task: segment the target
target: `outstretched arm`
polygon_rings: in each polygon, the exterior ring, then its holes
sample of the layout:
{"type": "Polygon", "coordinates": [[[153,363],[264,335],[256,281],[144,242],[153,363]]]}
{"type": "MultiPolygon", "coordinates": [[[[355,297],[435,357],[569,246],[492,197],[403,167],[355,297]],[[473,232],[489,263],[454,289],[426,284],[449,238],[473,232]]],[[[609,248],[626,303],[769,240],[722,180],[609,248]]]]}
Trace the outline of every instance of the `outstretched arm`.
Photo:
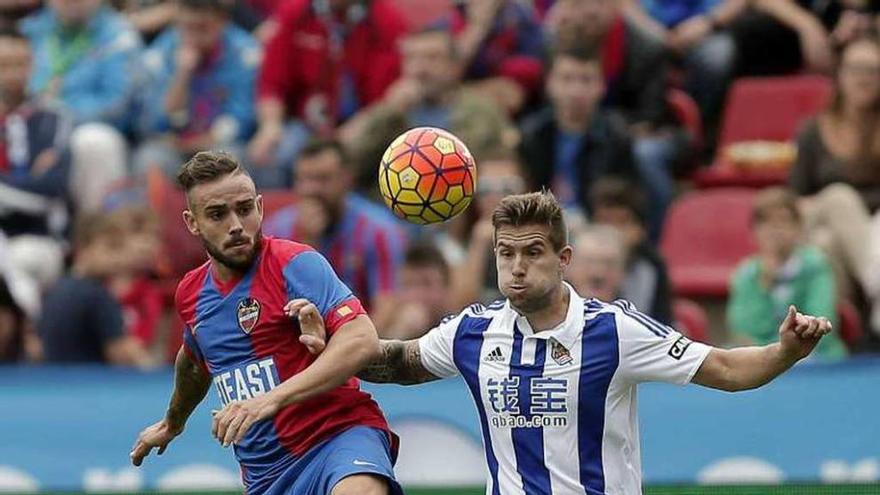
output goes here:
{"type": "Polygon", "coordinates": [[[402,341],[392,340],[382,340],[380,343],[382,351],[379,357],[362,370],[357,376],[365,381],[377,383],[395,383],[403,385],[418,384],[440,379],[429,371],[422,364],[419,344],[417,340],[402,341]]]}
{"type": "Polygon", "coordinates": [[[831,325],[826,318],[808,316],[797,312],[792,305],[780,328],[780,342],[762,347],[746,347],[727,350],[714,349],[710,352],[694,377],[693,382],[708,387],[731,392],[753,389],[765,385],[791,367],[798,361],[809,355],[822,337],[831,331],[831,325]]]}
{"type": "Polygon", "coordinates": [[[178,353],[175,363],[175,386],[165,418],[142,431],[137,440],[130,454],[132,463],[136,466],[140,466],[143,460],[154,448],[158,448],[158,454],[161,455],[172,440],[182,432],[189,417],[193,411],[204,398],[210,386],[211,380],[207,372],[181,348],[178,353]]]}

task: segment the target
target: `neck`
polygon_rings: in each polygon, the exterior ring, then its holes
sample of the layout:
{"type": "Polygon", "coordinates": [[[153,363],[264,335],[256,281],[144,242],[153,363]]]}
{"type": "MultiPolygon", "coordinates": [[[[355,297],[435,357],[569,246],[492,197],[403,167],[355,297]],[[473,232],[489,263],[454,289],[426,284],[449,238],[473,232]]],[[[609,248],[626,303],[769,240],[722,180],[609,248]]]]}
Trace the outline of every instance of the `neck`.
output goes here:
{"type": "Polygon", "coordinates": [[[872,112],[870,108],[859,107],[852,105],[844,105],[841,114],[844,121],[856,124],[863,124],[871,118],[872,112]]]}
{"type": "Polygon", "coordinates": [[[235,269],[227,266],[212,257],[211,260],[212,267],[215,279],[220,282],[223,283],[242,278],[245,275],[246,271],[235,269]]]}
{"type": "Polygon", "coordinates": [[[563,284],[559,284],[550,297],[549,304],[542,308],[533,312],[524,314],[532,328],[536,332],[548,330],[554,328],[566,320],[570,299],[570,291],[566,289],[563,284]]]}
{"type": "Polygon", "coordinates": [[[589,115],[585,118],[579,119],[570,116],[566,116],[564,112],[557,112],[557,125],[560,130],[566,133],[573,134],[580,134],[585,133],[589,126],[591,115],[589,115]]]}

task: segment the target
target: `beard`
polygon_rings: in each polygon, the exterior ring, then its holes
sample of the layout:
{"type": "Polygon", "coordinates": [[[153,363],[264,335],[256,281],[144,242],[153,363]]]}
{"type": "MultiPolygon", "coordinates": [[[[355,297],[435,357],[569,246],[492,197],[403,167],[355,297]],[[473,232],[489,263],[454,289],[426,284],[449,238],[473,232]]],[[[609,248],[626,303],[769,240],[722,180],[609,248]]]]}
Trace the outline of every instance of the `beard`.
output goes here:
{"type": "MultiPolygon", "coordinates": [[[[247,272],[252,266],[262,246],[262,232],[258,229],[254,237],[252,249],[242,257],[232,257],[224,254],[222,249],[209,242],[204,237],[200,237],[202,244],[212,259],[231,270],[241,273],[247,272]]],[[[238,237],[231,240],[230,242],[234,242],[242,238],[238,237]]]]}

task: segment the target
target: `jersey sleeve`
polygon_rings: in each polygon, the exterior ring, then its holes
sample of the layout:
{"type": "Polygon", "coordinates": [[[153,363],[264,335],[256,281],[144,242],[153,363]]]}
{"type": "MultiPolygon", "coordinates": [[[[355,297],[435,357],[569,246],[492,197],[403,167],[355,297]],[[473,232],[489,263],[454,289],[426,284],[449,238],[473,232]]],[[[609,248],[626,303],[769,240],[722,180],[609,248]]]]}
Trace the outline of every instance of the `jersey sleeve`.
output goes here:
{"type": "Polygon", "coordinates": [[[621,309],[618,313],[618,336],[620,347],[620,355],[619,370],[625,378],[634,383],[654,381],[683,385],[690,382],[711,350],[710,346],[692,341],[672,328],[662,324],[635,309],[631,303],[624,301],[614,302],[621,309]]]}
{"type": "Polygon", "coordinates": [[[183,333],[183,347],[184,351],[191,360],[202,366],[208,372],[208,368],[202,352],[196,340],[192,330],[189,326],[184,326],[183,333]]]}
{"type": "Polygon", "coordinates": [[[354,319],[359,315],[366,313],[359,300],[353,295],[351,290],[341,281],[325,258],[320,254],[314,251],[306,251],[297,255],[289,261],[283,270],[283,274],[289,299],[304,298],[315,304],[323,317],[328,334],[332,334],[344,324],[354,319]]]}
{"type": "Polygon", "coordinates": [[[451,315],[443,320],[439,325],[428,332],[418,340],[421,359],[422,364],[426,370],[438,377],[443,378],[456,376],[459,372],[453,358],[453,351],[454,339],[463,314],[451,315]]]}

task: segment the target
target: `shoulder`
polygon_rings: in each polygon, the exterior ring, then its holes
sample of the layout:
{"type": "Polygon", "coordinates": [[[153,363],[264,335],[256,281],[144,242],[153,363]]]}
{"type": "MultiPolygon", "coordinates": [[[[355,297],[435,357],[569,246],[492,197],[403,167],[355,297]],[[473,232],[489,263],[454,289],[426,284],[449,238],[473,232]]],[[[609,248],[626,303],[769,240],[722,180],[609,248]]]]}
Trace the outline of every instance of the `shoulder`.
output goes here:
{"type": "Polygon", "coordinates": [[[190,307],[194,308],[200,292],[203,286],[210,267],[210,261],[206,261],[202,266],[187,272],[178,284],[175,293],[175,306],[178,312],[182,314],[190,307]]]}
{"type": "Polygon", "coordinates": [[[602,331],[615,334],[618,340],[635,340],[659,338],[664,338],[674,331],[671,327],[661,323],[640,311],[629,301],[622,299],[618,299],[612,302],[604,302],[594,299],[588,299],[584,301],[586,322],[585,327],[585,333],[602,331]]]}
{"type": "Polygon", "coordinates": [[[830,268],[828,260],[824,253],[819,248],[809,245],[799,247],[797,254],[801,259],[805,269],[818,271],[830,268]]]}
{"type": "Polygon", "coordinates": [[[497,300],[487,305],[480,303],[474,303],[469,305],[459,312],[450,314],[442,319],[440,325],[452,327],[456,329],[474,329],[502,314],[506,308],[506,300],[497,300]]]}
{"type": "Polygon", "coordinates": [[[758,256],[752,256],[743,260],[737,266],[732,276],[732,283],[734,286],[743,284],[757,277],[760,271],[760,262],[758,256]]]}
{"type": "Polygon", "coordinates": [[[311,253],[318,254],[311,246],[293,241],[271,237],[267,237],[262,241],[267,244],[264,248],[264,254],[267,260],[276,262],[284,267],[304,253],[311,253]]]}
{"type": "Polygon", "coordinates": [[[230,51],[241,64],[248,68],[255,67],[260,63],[261,57],[261,48],[259,44],[251,34],[235,25],[229,25],[224,34],[225,42],[230,51]]]}
{"type": "Polygon", "coordinates": [[[534,113],[526,117],[521,125],[524,141],[531,140],[539,133],[544,132],[553,128],[553,117],[552,110],[548,107],[534,113]]]}
{"type": "Polygon", "coordinates": [[[97,21],[100,26],[97,31],[97,36],[101,43],[109,53],[113,53],[137,48],[142,45],[142,41],[139,35],[130,22],[125,19],[122,15],[114,11],[108,7],[104,7],[98,15],[97,21]]]}

